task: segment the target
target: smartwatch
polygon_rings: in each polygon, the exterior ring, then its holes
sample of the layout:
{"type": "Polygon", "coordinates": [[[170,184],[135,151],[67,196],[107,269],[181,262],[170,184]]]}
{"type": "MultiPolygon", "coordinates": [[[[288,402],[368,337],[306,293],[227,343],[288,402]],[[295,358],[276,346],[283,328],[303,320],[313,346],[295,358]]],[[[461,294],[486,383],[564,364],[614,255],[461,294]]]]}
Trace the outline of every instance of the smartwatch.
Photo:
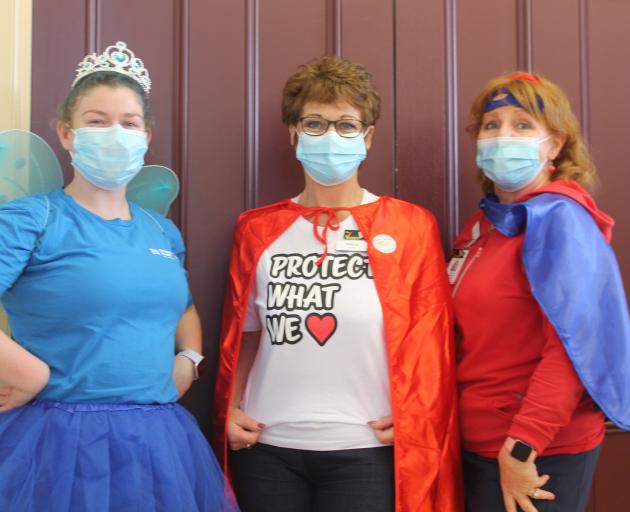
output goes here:
{"type": "Polygon", "coordinates": [[[533,450],[533,447],[519,440],[515,440],[515,443],[510,453],[512,457],[522,462],[526,462],[530,455],[533,450]]]}
{"type": "Polygon", "coordinates": [[[184,357],[192,361],[193,365],[193,380],[198,380],[200,375],[205,369],[205,360],[204,356],[193,350],[189,349],[184,349],[175,355],[184,357]]]}

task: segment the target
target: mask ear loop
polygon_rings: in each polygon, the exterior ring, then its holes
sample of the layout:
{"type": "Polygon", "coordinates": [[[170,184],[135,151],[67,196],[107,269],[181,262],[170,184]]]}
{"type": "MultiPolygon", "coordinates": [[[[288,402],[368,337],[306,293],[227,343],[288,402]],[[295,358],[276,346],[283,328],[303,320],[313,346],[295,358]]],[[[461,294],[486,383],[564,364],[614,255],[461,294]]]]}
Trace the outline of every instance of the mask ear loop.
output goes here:
{"type": "MultiPolygon", "coordinates": [[[[555,173],[557,169],[553,164],[553,159],[548,159],[551,165],[547,166],[547,171],[551,174],[555,173]]],[[[540,144],[550,139],[552,136],[550,133],[549,135],[543,138],[538,140],[539,144],[540,144]]]]}
{"type": "MultiPolygon", "coordinates": [[[[550,164],[548,168],[548,172],[551,174],[554,174],[558,170],[556,166],[553,164],[553,160],[558,157],[558,156],[562,150],[563,145],[558,152],[554,157],[554,158],[550,160],[550,164]]],[[[551,135],[547,136],[549,137],[553,136],[551,135]]]]}

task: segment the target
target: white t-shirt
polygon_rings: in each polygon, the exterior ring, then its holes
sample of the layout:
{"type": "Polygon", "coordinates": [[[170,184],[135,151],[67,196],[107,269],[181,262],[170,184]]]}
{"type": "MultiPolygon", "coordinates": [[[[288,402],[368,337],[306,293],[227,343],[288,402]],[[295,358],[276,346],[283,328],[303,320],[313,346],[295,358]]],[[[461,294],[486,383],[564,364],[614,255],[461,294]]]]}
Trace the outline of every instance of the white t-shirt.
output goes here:
{"type": "MultiPolygon", "coordinates": [[[[347,216],[336,231],[329,229],[327,236],[329,254],[319,268],[315,264],[325,248],[313,233],[313,224],[301,217],[264,251],[258,264],[255,284],[245,322],[245,332],[261,330],[260,346],[249,375],[241,406],[247,414],[266,425],[258,441],[275,446],[309,450],[335,450],[382,446],[368,422],[391,414],[388,368],[382,311],[367,257],[367,247],[352,216],[347,216]]],[[[364,190],[363,204],[376,201],[377,197],[364,190]]]]}

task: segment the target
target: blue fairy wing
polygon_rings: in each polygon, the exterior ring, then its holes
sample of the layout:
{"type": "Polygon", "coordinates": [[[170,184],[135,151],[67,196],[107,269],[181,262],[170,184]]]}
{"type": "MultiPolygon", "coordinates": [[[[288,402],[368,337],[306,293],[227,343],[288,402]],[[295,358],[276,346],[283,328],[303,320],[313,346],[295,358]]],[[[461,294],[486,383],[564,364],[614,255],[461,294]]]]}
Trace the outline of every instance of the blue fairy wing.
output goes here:
{"type": "Polygon", "coordinates": [[[36,134],[23,130],[12,129],[0,132],[0,205],[24,196],[40,193],[46,193],[63,186],[63,176],[60,164],[55,154],[48,144],[36,134]]]}
{"type": "Polygon", "coordinates": [[[139,173],[131,180],[127,187],[127,198],[143,207],[152,209],[163,215],[167,214],[170,206],[177,196],[179,192],[179,180],[176,174],[170,169],[166,167],[157,165],[149,165],[143,167],[139,173]]]}

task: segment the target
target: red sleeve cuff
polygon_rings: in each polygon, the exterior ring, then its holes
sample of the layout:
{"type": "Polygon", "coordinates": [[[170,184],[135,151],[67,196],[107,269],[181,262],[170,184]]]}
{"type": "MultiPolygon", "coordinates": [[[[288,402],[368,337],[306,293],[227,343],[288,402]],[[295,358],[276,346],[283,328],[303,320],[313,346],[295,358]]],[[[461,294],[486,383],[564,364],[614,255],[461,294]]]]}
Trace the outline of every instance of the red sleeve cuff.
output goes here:
{"type": "Polygon", "coordinates": [[[516,419],[515,419],[507,433],[507,435],[516,439],[520,440],[534,448],[539,456],[545,450],[550,443],[552,439],[538,432],[533,431],[531,425],[525,426],[519,424],[516,419]]]}

